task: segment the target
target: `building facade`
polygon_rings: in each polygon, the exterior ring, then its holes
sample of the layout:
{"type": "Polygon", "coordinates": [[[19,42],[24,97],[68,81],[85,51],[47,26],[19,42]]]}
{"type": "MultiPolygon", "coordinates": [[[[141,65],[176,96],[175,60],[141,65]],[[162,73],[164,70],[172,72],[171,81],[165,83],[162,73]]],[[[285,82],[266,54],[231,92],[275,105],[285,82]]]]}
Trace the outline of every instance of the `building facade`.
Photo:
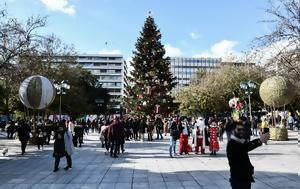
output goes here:
{"type": "Polygon", "coordinates": [[[125,88],[127,84],[125,77],[127,73],[127,66],[125,61],[122,55],[116,54],[82,54],[77,56],[77,62],[85,69],[89,71],[98,78],[99,84],[101,84],[103,88],[105,88],[108,90],[111,97],[109,105],[109,108],[115,111],[115,113],[120,113],[121,106],[120,108],[121,97],[125,95],[125,88]]]}
{"type": "Polygon", "coordinates": [[[208,72],[210,72],[216,69],[220,68],[221,59],[219,58],[190,58],[176,57],[172,57],[170,58],[171,62],[170,67],[171,71],[176,78],[176,80],[177,84],[175,89],[177,89],[184,86],[187,86],[198,70],[204,70],[208,72]]]}

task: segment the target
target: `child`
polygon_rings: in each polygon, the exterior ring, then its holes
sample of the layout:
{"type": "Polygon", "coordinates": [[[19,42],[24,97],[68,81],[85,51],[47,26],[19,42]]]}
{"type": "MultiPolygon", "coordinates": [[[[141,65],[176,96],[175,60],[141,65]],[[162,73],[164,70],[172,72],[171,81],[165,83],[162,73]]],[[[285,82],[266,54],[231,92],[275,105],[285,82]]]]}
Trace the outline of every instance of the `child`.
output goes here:
{"type": "Polygon", "coordinates": [[[216,123],[214,122],[212,122],[211,127],[209,129],[209,134],[210,138],[209,149],[211,151],[211,155],[216,155],[216,152],[219,151],[218,133],[218,128],[216,123]]]}

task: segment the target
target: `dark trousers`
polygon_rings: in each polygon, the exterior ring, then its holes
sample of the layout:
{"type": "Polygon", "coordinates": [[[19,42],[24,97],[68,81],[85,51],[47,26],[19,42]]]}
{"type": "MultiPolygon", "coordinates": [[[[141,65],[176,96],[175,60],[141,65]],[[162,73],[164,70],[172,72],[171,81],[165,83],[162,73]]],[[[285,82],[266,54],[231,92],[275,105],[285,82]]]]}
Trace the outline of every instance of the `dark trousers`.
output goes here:
{"type": "Polygon", "coordinates": [[[149,132],[148,135],[148,141],[153,141],[152,132],[149,132]]]}
{"type": "Polygon", "coordinates": [[[133,137],[136,141],[138,138],[138,131],[133,131],[133,137]]]}
{"type": "Polygon", "coordinates": [[[120,143],[119,140],[118,140],[115,139],[111,141],[111,144],[110,155],[116,157],[117,153],[117,152],[119,148],[120,143]]]}
{"type": "Polygon", "coordinates": [[[29,140],[21,140],[21,146],[22,154],[26,153],[25,152],[28,141],[29,140]]]}
{"type": "Polygon", "coordinates": [[[44,138],[42,137],[38,137],[37,140],[38,149],[40,149],[40,145],[43,149],[43,146],[44,138]]]}
{"type": "Polygon", "coordinates": [[[48,146],[49,145],[51,136],[51,133],[48,134],[48,132],[45,138],[45,142],[48,146]]]}
{"type": "MultiPolygon", "coordinates": [[[[65,157],[66,157],[68,167],[71,168],[72,168],[72,160],[70,155],[66,155],[65,157]]],[[[55,164],[54,169],[57,170],[59,166],[60,158],[61,157],[55,157],[55,164]]]]}
{"type": "Polygon", "coordinates": [[[163,138],[161,131],[161,128],[156,127],[157,139],[159,139],[159,135],[162,140],[163,138]]]}
{"type": "Polygon", "coordinates": [[[7,138],[9,139],[13,139],[14,132],[7,132],[7,138]]]}
{"type": "Polygon", "coordinates": [[[251,183],[249,180],[248,182],[246,181],[247,182],[243,181],[238,181],[234,179],[230,179],[230,181],[232,189],[251,189],[251,183]]]}

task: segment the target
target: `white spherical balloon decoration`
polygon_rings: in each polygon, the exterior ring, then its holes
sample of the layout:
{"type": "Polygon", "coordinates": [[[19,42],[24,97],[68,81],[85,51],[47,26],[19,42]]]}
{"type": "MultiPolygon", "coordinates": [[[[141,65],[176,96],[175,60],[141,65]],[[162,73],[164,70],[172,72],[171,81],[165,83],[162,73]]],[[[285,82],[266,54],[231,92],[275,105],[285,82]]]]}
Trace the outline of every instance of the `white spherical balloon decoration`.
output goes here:
{"type": "Polygon", "coordinates": [[[43,76],[38,75],[34,75],[27,78],[23,81],[19,89],[19,97],[22,103],[27,107],[33,109],[43,109],[50,105],[53,101],[55,99],[56,91],[53,84],[50,80],[43,76]]]}

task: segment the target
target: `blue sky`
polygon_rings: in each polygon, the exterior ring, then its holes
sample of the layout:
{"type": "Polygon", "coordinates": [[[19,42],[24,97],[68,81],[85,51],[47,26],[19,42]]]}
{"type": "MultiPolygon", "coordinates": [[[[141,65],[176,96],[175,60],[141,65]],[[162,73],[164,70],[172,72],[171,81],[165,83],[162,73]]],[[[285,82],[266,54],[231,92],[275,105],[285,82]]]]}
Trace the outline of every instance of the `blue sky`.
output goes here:
{"type": "Polygon", "coordinates": [[[166,46],[167,53],[171,56],[198,57],[221,57],[231,53],[237,53],[248,50],[251,46],[251,42],[255,37],[267,32],[266,26],[259,21],[267,18],[264,9],[267,5],[267,0],[173,0],[0,0],[0,2],[7,2],[7,6],[10,16],[19,18],[23,20],[32,15],[37,15],[48,16],[48,24],[43,32],[55,34],[62,39],[65,43],[74,45],[78,53],[121,52],[126,59],[131,56],[137,38],[147,16],[148,11],[152,11],[156,22],[160,29],[163,36],[162,41],[166,46]],[[108,42],[107,46],[104,42],[108,42]]]}

